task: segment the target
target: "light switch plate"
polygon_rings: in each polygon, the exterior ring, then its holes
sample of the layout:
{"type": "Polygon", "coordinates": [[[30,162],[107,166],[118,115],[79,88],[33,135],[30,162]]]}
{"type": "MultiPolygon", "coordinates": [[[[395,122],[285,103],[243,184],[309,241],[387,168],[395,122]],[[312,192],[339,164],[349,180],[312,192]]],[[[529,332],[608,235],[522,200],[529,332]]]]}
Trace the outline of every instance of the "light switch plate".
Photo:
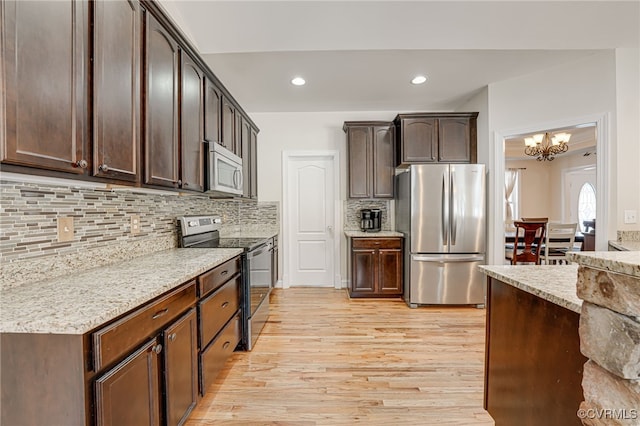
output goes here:
{"type": "Polygon", "coordinates": [[[141,225],[140,220],[140,216],[138,215],[131,215],[131,226],[130,231],[131,229],[131,234],[136,235],[140,233],[140,229],[141,225]]]}
{"type": "Polygon", "coordinates": [[[624,223],[627,224],[633,224],[637,223],[637,211],[635,210],[625,210],[624,213],[624,223]]]}
{"type": "Polygon", "coordinates": [[[64,242],[73,241],[74,237],[74,226],[73,217],[57,217],[57,238],[58,242],[64,242]]]}

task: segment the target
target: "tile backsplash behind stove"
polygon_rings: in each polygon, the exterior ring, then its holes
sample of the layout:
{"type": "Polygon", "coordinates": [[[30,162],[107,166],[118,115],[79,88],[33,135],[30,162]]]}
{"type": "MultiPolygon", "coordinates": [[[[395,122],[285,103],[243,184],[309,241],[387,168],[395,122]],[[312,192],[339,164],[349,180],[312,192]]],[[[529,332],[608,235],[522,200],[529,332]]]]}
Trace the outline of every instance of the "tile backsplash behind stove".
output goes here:
{"type": "Polygon", "coordinates": [[[53,184],[49,185],[2,180],[0,184],[0,261],[2,268],[0,275],[0,288],[8,288],[29,281],[40,280],[44,277],[53,277],[92,267],[100,266],[161,250],[177,247],[178,243],[175,221],[176,216],[192,214],[216,214],[222,216],[224,227],[253,224],[268,224],[279,227],[279,203],[232,199],[213,199],[203,195],[183,195],[166,192],[162,193],[131,189],[125,190],[101,189],[60,185],[53,184]],[[65,216],[74,218],[74,236],[71,242],[58,242],[56,218],[65,216]],[[132,214],[140,216],[140,232],[134,235],[130,231],[132,214]]]}

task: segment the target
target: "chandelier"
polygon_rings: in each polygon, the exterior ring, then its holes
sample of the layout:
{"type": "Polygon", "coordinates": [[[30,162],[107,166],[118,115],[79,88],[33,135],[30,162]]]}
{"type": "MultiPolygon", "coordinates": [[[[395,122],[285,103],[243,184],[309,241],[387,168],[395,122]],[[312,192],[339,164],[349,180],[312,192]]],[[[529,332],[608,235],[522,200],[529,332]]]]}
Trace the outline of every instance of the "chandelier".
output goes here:
{"type": "Polygon", "coordinates": [[[567,152],[568,148],[568,142],[571,136],[569,133],[558,133],[552,136],[552,138],[548,132],[543,134],[538,134],[525,138],[525,154],[530,156],[537,157],[537,161],[553,161],[555,155],[567,152]]]}

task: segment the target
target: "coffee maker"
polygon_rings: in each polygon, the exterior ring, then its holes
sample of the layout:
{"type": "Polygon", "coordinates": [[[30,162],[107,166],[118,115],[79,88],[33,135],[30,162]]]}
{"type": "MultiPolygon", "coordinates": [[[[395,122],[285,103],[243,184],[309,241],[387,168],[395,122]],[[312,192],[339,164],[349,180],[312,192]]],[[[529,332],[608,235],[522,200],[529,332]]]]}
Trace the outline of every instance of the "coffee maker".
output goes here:
{"type": "Polygon", "coordinates": [[[381,229],[381,209],[362,209],[360,212],[361,218],[361,222],[360,227],[363,232],[379,232],[381,229]]]}

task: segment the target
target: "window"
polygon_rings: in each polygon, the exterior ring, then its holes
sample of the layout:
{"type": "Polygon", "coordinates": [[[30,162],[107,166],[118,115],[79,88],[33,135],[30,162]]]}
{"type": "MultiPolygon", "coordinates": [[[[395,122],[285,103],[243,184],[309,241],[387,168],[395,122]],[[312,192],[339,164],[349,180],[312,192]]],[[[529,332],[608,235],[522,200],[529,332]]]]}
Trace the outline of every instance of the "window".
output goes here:
{"type": "Polygon", "coordinates": [[[585,183],[580,190],[578,198],[578,220],[581,231],[585,231],[584,221],[596,220],[596,197],[595,188],[589,183],[585,183]]]}

